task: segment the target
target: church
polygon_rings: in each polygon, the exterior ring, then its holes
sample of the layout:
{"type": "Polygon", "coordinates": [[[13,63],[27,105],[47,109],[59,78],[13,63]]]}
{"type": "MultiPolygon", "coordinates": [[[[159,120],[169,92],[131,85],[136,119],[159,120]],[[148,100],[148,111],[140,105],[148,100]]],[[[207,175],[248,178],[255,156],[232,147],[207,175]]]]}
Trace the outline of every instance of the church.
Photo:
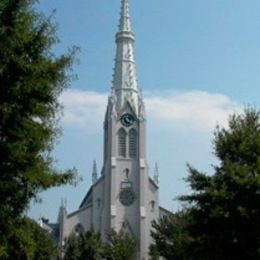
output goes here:
{"type": "Polygon", "coordinates": [[[151,222],[170,213],[166,210],[159,206],[158,191],[159,193],[159,182],[158,169],[151,178],[148,173],[148,165],[146,157],[146,122],[145,107],[141,91],[137,81],[134,53],[134,45],[135,37],[131,27],[128,0],[121,0],[121,10],[118,31],[115,36],[116,48],[115,62],[111,92],[109,97],[103,125],[104,137],[103,160],[103,167],[99,176],[94,162],[92,177],[92,184],[82,201],[79,207],[76,211],[69,213],[67,211],[65,205],[61,205],[57,224],[49,224],[49,228],[56,234],[57,243],[62,246],[66,237],[75,232],[92,229],[100,232],[103,240],[106,239],[107,230],[113,229],[118,232],[121,231],[126,232],[136,240],[137,244],[137,255],[136,259],[141,260],[148,259],[149,246],[152,241],[150,234],[151,226],[151,222]]]}

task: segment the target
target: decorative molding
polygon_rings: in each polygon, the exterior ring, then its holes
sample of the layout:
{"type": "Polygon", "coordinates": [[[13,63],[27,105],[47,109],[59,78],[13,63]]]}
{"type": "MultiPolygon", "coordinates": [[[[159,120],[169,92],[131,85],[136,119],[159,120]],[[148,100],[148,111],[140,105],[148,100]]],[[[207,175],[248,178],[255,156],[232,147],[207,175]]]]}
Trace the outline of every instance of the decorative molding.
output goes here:
{"type": "Polygon", "coordinates": [[[111,205],[111,216],[114,217],[117,215],[117,210],[115,205],[111,205]]]}
{"type": "Polygon", "coordinates": [[[112,167],[116,167],[117,163],[116,162],[116,157],[111,157],[111,165],[112,167]]]}
{"type": "Polygon", "coordinates": [[[146,166],[145,159],[141,158],[140,159],[140,167],[144,169],[146,166]]]}
{"type": "Polygon", "coordinates": [[[146,210],[144,206],[141,206],[140,209],[140,214],[141,218],[146,218],[146,210]]]}

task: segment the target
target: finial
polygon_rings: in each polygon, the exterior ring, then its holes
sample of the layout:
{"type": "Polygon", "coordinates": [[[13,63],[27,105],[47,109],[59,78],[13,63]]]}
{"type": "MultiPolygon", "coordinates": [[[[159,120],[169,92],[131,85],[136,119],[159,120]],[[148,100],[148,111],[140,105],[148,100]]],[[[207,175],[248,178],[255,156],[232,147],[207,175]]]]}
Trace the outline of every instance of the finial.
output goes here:
{"type": "Polygon", "coordinates": [[[60,208],[65,209],[66,211],[67,205],[67,199],[65,198],[61,198],[61,204],[60,208]]]}
{"type": "Polygon", "coordinates": [[[158,165],[159,164],[155,163],[154,175],[153,178],[154,181],[158,186],[159,182],[159,172],[158,165]]]}
{"type": "Polygon", "coordinates": [[[92,184],[94,184],[97,180],[98,176],[97,173],[97,169],[96,160],[94,160],[93,163],[92,179],[92,184]]]}
{"type": "Polygon", "coordinates": [[[131,27],[129,11],[129,7],[128,0],[122,0],[121,3],[121,11],[119,25],[119,31],[131,31],[131,27]]]}
{"type": "Polygon", "coordinates": [[[67,214],[67,200],[65,198],[61,198],[61,203],[59,213],[59,215],[58,218],[60,222],[60,219],[65,217],[67,214]]]}

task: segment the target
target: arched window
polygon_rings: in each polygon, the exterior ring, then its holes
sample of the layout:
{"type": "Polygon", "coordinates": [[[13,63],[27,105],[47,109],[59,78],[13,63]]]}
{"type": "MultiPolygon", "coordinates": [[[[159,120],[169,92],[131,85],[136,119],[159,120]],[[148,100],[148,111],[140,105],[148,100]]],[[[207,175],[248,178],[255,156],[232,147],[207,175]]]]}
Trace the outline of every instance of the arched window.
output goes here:
{"type": "Polygon", "coordinates": [[[95,201],[97,201],[97,208],[100,208],[101,204],[101,199],[99,198],[95,201]]]}
{"type": "Polygon", "coordinates": [[[136,157],[137,153],[137,137],[135,129],[132,128],[129,132],[129,157],[134,158],[136,157]]]}
{"type": "Polygon", "coordinates": [[[130,178],[129,177],[129,169],[127,168],[125,169],[126,179],[130,178]]]}
{"type": "Polygon", "coordinates": [[[122,127],[118,132],[118,155],[124,157],[126,157],[126,132],[122,127]]]}

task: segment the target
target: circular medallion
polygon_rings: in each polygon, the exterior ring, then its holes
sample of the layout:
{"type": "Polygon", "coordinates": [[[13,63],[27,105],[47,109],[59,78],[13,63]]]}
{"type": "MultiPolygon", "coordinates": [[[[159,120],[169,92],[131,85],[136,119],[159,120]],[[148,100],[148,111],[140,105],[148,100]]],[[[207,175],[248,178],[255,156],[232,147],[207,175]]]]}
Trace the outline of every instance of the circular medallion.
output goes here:
{"type": "Polygon", "coordinates": [[[123,115],[122,116],[120,119],[121,123],[125,126],[127,127],[131,126],[134,122],[135,120],[133,115],[127,113],[123,115]]]}
{"type": "Polygon", "coordinates": [[[119,196],[120,202],[125,206],[129,206],[134,203],[135,197],[134,193],[132,189],[132,188],[125,188],[121,190],[119,196]]]}

